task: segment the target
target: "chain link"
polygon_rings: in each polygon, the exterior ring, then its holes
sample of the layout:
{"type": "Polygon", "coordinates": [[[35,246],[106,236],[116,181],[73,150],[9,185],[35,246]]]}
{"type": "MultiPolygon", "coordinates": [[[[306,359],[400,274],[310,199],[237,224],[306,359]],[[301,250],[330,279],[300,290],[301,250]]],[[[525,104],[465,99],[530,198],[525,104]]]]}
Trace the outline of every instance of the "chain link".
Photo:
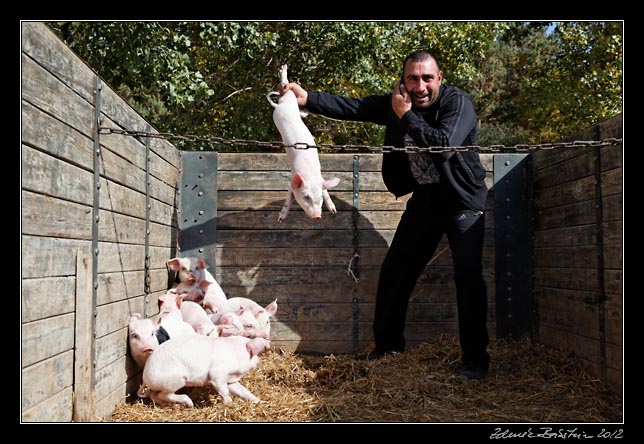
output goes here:
{"type": "Polygon", "coordinates": [[[136,137],[145,137],[169,140],[176,140],[221,145],[249,146],[273,149],[282,149],[288,147],[296,149],[314,149],[343,153],[382,153],[401,152],[414,153],[421,152],[441,153],[453,151],[472,151],[482,153],[512,153],[533,152],[539,150],[549,150],[557,148],[580,148],[622,145],[622,138],[611,138],[600,141],[580,141],[536,144],[519,144],[512,146],[499,145],[481,146],[476,145],[462,146],[452,146],[444,147],[440,146],[426,147],[405,147],[383,146],[326,144],[311,145],[306,143],[298,143],[294,145],[287,145],[282,142],[272,141],[272,142],[253,140],[216,137],[204,137],[193,135],[182,135],[166,132],[156,133],[105,127],[99,127],[99,134],[115,134],[136,137]]]}

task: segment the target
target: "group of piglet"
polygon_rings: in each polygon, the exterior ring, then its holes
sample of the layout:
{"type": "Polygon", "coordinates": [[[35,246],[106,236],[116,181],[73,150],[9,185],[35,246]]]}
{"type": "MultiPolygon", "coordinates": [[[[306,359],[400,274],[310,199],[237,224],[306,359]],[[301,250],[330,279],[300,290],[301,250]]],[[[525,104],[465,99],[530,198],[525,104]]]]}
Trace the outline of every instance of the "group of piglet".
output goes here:
{"type": "Polygon", "coordinates": [[[130,354],[143,371],[141,387],[138,392],[139,397],[149,397],[158,404],[178,403],[186,407],[193,407],[193,401],[186,395],[174,393],[185,386],[204,386],[211,384],[222,398],[224,405],[232,402],[231,393],[254,403],[261,401],[239,382],[242,377],[259,364],[259,353],[269,348],[270,320],[277,310],[277,300],[264,307],[250,299],[241,297],[228,298],[207,268],[207,264],[200,257],[173,258],[167,262],[168,268],[176,273],[178,282],[164,295],[159,297],[159,313],[151,318],[144,318],[138,313],[133,314],[129,321],[129,340],[130,354]]]}

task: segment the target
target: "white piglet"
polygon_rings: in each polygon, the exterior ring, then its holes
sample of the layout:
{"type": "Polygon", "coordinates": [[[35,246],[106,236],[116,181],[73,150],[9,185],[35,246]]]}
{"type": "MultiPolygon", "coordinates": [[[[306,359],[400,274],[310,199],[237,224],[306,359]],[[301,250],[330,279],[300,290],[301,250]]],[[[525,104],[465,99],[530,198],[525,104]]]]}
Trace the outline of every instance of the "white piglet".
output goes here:
{"type": "Polygon", "coordinates": [[[156,335],[156,331],[158,327],[151,319],[142,317],[139,313],[133,313],[129,320],[128,329],[128,341],[130,354],[139,367],[143,369],[148,358],[159,346],[159,342],[156,335]]]}
{"type": "Polygon", "coordinates": [[[200,335],[213,336],[219,336],[218,331],[212,321],[208,316],[202,306],[195,302],[184,300],[181,305],[180,310],[184,321],[192,326],[196,333],[200,335]]]}
{"type": "MultiPolygon", "coordinates": [[[[166,262],[167,266],[176,273],[180,283],[178,287],[182,292],[184,288],[189,288],[195,286],[204,291],[204,295],[201,301],[202,306],[211,312],[215,313],[225,306],[227,298],[221,287],[209,271],[207,270],[208,266],[202,258],[192,257],[176,257],[166,262]],[[210,282],[204,286],[204,281],[210,282]]],[[[188,297],[187,299],[199,302],[198,297],[188,297]]]]}
{"type": "MultiPolygon", "coordinates": [[[[153,401],[159,404],[177,403],[187,407],[193,407],[193,401],[185,394],[174,393],[185,386],[204,386],[211,384],[221,396],[224,404],[232,403],[231,393],[257,404],[259,399],[239,382],[242,377],[257,366],[259,362],[259,353],[270,347],[270,342],[262,338],[249,339],[240,336],[220,337],[198,336],[191,337],[184,336],[165,342],[148,358],[143,374],[143,386],[153,401]]],[[[138,396],[145,396],[145,392],[141,389],[138,396]]]]}
{"type": "MultiPolygon", "coordinates": [[[[317,148],[298,149],[290,146],[315,146],[315,142],[311,133],[303,121],[295,95],[291,90],[280,96],[277,104],[272,100],[271,96],[280,94],[276,92],[268,92],[267,99],[274,108],[273,119],[284,143],[291,171],[291,177],[287,198],[278,218],[278,222],[285,220],[295,198],[310,219],[320,219],[323,201],[331,213],[337,213],[336,208],[327,190],[336,186],[341,181],[338,177],[326,180],[322,177],[320,163],[317,148]]],[[[282,65],[280,72],[282,86],[287,85],[287,65],[282,65]]]]}

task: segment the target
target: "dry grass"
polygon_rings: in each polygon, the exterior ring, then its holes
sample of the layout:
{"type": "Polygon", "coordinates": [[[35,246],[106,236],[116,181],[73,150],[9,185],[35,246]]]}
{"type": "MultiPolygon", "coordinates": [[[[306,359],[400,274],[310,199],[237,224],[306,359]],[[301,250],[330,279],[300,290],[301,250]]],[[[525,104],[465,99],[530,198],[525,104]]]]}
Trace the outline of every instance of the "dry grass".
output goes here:
{"type": "Polygon", "coordinates": [[[489,377],[481,381],[468,381],[456,375],[460,365],[458,341],[454,336],[442,336],[396,356],[388,356],[376,362],[359,361],[354,355],[307,356],[273,350],[264,353],[259,366],[242,379],[242,383],[263,401],[256,406],[237,397],[231,405],[225,407],[215,390],[208,387],[182,389],[194,400],[195,408],[185,409],[177,406],[163,407],[139,399],[118,406],[111,420],[117,422],[374,422],[523,423],[574,422],[589,423],[622,421],[622,395],[614,392],[598,379],[589,376],[575,359],[548,348],[525,341],[516,342],[492,341],[490,345],[492,359],[489,377]]]}

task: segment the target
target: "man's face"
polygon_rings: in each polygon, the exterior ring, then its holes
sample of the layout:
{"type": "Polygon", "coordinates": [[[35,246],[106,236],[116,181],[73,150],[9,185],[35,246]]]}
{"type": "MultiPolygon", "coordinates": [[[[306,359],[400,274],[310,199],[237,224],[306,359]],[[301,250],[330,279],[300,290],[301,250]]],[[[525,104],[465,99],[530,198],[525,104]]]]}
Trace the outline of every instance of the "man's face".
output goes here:
{"type": "Polygon", "coordinates": [[[404,76],[403,74],[404,85],[411,97],[413,107],[419,109],[423,109],[427,108],[437,100],[442,79],[442,72],[438,68],[434,60],[430,58],[423,61],[407,61],[404,67],[404,76]]]}

